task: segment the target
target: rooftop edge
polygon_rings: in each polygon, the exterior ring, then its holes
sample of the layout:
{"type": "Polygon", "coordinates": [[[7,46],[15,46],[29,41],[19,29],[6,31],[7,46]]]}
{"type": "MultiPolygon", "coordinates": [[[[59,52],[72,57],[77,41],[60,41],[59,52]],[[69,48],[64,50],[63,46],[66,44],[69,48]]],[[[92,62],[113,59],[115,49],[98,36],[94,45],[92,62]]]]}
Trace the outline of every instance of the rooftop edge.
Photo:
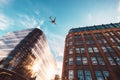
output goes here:
{"type": "Polygon", "coordinates": [[[115,28],[120,28],[120,22],[118,23],[113,23],[107,24],[97,25],[84,27],[74,28],[70,29],[68,33],[76,32],[85,31],[98,30],[102,29],[115,28]]]}

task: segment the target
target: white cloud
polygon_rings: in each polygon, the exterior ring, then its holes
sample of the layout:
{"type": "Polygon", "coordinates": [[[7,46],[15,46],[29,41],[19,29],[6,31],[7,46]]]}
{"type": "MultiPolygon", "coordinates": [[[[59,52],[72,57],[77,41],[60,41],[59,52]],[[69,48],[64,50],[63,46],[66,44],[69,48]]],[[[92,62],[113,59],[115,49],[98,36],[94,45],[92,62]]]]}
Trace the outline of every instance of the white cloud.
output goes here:
{"type": "Polygon", "coordinates": [[[92,14],[88,14],[88,20],[91,21],[92,21],[93,18],[92,14]]]}
{"type": "MultiPolygon", "coordinates": [[[[118,5],[117,9],[120,14],[120,0],[118,1],[118,5]]],[[[120,22],[120,15],[117,16],[117,21],[120,22]]]]}
{"type": "Polygon", "coordinates": [[[58,74],[61,78],[62,70],[63,61],[64,47],[64,36],[62,36],[58,34],[54,34],[54,32],[50,32],[48,28],[46,27],[42,27],[45,34],[46,34],[47,38],[50,48],[53,53],[51,54],[54,54],[54,58],[56,59],[57,64],[57,68],[55,74],[58,74]]]}
{"type": "Polygon", "coordinates": [[[117,21],[120,22],[120,16],[117,16],[117,21]]]}
{"type": "Polygon", "coordinates": [[[118,12],[120,12],[120,0],[119,0],[118,5],[118,12]]]}
{"type": "Polygon", "coordinates": [[[57,67],[56,74],[58,74],[60,77],[62,73],[62,71],[63,62],[62,61],[58,61],[57,63],[57,67]]]}
{"type": "Polygon", "coordinates": [[[48,40],[50,44],[50,46],[55,53],[56,53],[56,57],[57,57],[60,56],[58,57],[62,56],[63,57],[64,52],[63,54],[64,46],[64,37],[60,35],[51,33],[49,31],[48,36],[49,34],[48,39],[50,40],[48,40]]]}
{"type": "Polygon", "coordinates": [[[10,4],[13,0],[0,0],[0,7],[2,7],[10,4]]]}
{"type": "Polygon", "coordinates": [[[11,25],[12,25],[13,21],[9,18],[4,15],[5,14],[0,13],[0,30],[3,30],[7,28],[11,25]]]}
{"type": "Polygon", "coordinates": [[[63,59],[64,49],[64,36],[62,36],[58,34],[54,34],[54,32],[49,32],[48,29],[45,28],[44,32],[45,32],[48,39],[49,45],[51,49],[51,52],[52,50],[55,55],[55,58],[57,62],[57,67],[56,74],[60,75],[61,77],[62,69],[63,60],[62,57],[63,59]]]}
{"type": "Polygon", "coordinates": [[[36,9],[35,14],[40,16],[40,12],[41,11],[37,10],[36,9]]]}
{"type": "Polygon", "coordinates": [[[44,21],[45,20],[41,20],[40,23],[40,25],[43,25],[44,21]]]}
{"type": "Polygon", "coordinates": [[[39,26],[40,27],[44,24],[44,20],[39,20],[41,19],[35,18],[33,15],[32,17],[27,15],[19,15],[20,19],[19,22],[24,26],[27,28],[34,28],[39,26]]]}

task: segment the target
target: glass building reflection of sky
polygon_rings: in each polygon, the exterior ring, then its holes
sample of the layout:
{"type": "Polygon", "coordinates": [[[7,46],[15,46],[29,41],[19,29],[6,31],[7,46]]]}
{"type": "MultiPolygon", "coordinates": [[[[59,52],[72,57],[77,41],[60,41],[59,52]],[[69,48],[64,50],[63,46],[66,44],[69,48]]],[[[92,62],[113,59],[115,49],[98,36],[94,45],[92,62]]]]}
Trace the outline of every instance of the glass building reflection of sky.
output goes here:
{"type": "Polygon", "coordinates": [[[0,46],[0,54],[2,54],[1,57],[0,57],[1,59],[4,58],[6,59],[0,67],[5,68],[9,70],[14,71],[24,76],[25,77],[33,78],[36,77],[36,80],[50,80],[54,78],[55,71],[56,67],[56,62],[52,55],[48,46],[48,44],[45,36],[43,32],[42,35],[37,36],[37,34],[39,34],[41,30],[37,29],[35,32],[35,29],[28,29],[26,30],[19,31],[13,32],[11,32],[1,37],[0,40],[1,45],[0,46]],[[30,42],[29,41],[33,39],[34,40],[36,41],[31,43],[29,45],[29,47],[25,46],[26,45],[28,43],[24,41],[26,41],[30,42]],[[9,56],[13,58],[11,59],[7,59],[4,57],[9,57],[9,56]],[[20,50],[16,48],[17,45],[20,49],[23,48],[23,50],[20,50]],[[26,52],[26,49],[30,50],[30,52],[26,52]],[[31,35],[32,34],[31,38],[29,35],[31,35]],[[24,44],[23,42],[25,42],[26,43],[24,44]],[[4,53],[6,54],[3,55],[3,53],[4,53]],[[11,53],[12,55],[12,56],[10,55],[11,53]],[[26,56],[25,57],[25,58],[22,57],[26,56]],[[18,67],[21,66],[21,68],[18,67]],[[25,37],[28,36],[30,37],[25,37]],[[22,44],[23,46],[21,46],[22,44]]]}
{"type": "Polygon", "coordinates": [[[0,39],[0,43],[1,45],[0,46],[0,50],[7,51],[9,51],[13,49],[25,36],[31,31],[33,30],[31,29],[29,29],[27,30],[14,32],[10,32],[6,34],[6,35],[1,37],[0,39]]]}
{"type": "Polygon", "coordinates": [[[0,37],[0,59],[1,59],[7,56],[9,52],[13,50],[15,47],[26,35],[34,29],[28,29],[26,30],[18,31],[14,32],[10,32],[5,35],[0,37]]]}

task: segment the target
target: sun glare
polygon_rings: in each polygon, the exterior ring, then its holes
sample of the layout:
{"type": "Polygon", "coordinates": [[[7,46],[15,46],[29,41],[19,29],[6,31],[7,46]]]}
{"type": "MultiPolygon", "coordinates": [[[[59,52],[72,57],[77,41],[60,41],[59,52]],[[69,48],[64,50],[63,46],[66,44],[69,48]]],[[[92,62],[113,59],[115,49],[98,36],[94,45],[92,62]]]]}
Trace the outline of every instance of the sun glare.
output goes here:
{"type": "Polygon", "coordinates": [[[50,67],[48,70],[48,77],[53,77],[54,70],[53,67],[50,67]]]}
{"type": "Polygon", "coordinates": [[[39,66],[36,62],[33,66],[33,68],[32,68],[34,73],[38,72],[39,68],[39,66]]]}

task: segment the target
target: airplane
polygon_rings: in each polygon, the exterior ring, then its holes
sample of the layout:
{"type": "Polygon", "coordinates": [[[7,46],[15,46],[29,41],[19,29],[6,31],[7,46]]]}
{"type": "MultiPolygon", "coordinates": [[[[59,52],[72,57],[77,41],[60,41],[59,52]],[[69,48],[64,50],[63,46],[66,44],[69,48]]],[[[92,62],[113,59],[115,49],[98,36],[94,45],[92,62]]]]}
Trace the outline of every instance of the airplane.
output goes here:
{"type": "Polygon", "coordinates": [[[49,17],[51,21],[50,20],[51,23],[56,24],[56,16],[53,20],[52,17],[51,16],[49,17]]]}

